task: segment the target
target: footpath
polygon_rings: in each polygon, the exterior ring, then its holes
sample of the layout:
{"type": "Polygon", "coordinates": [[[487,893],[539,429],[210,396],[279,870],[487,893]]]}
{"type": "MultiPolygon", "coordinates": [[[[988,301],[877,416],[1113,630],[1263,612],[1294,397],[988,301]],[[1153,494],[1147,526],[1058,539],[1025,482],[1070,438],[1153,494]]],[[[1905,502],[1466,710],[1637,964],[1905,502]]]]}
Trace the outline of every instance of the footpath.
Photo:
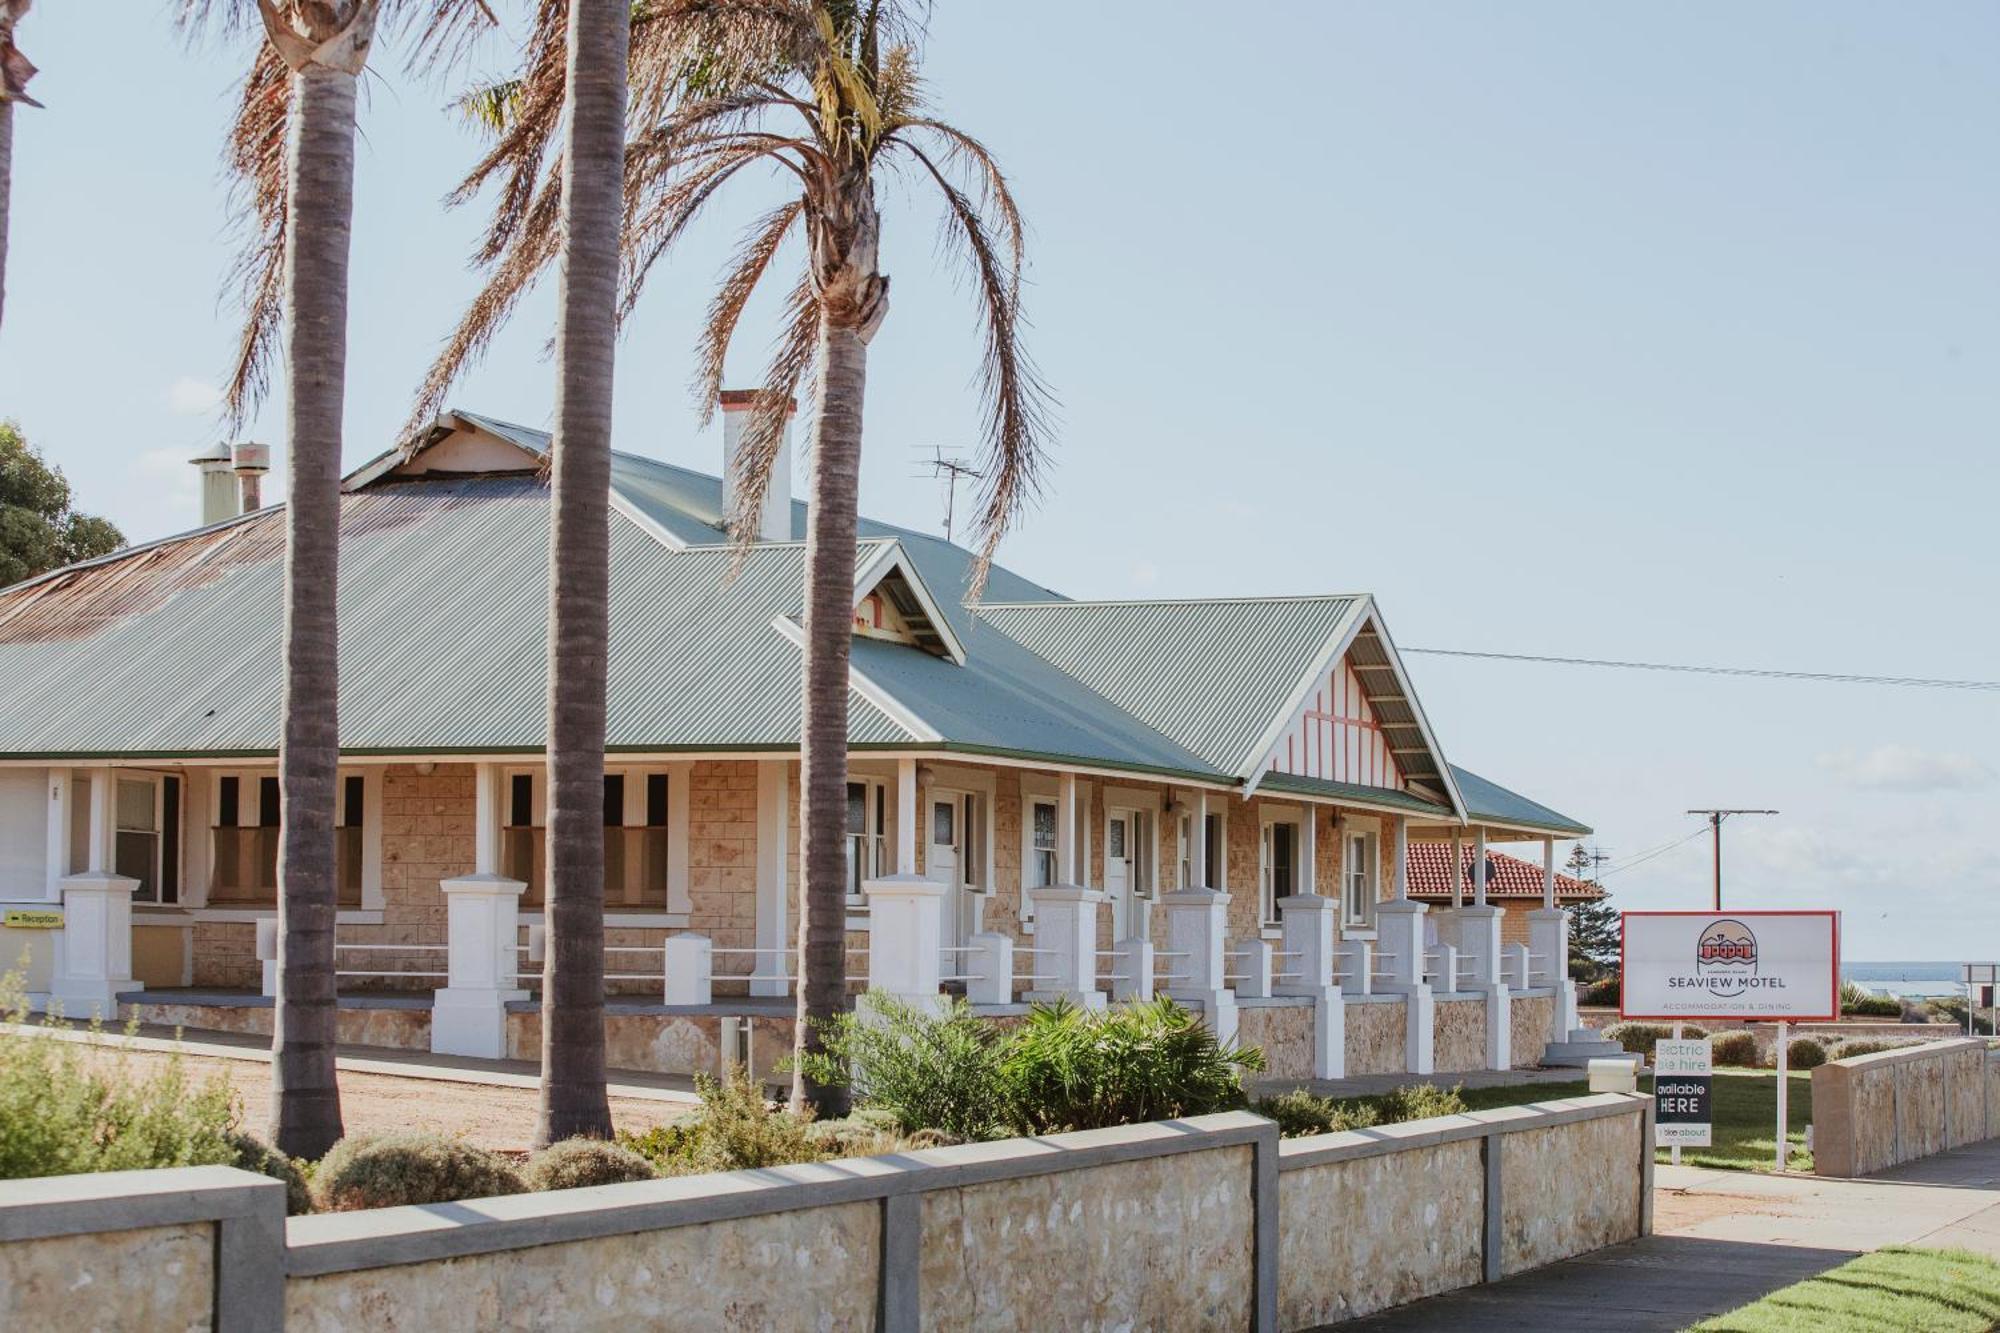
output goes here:
{"type": "Polygon", "coordinates": [[[1857,1180],[1663,1166],[1656,1170],[1655,1234],[1494,1284],[1468,1288],[1340,1326],[1377,1333],[1388,1330],[1545,1330],[1586,1325],[1603,1333],[1676,1331],[1838,1265],[1856,1255],[1893,1244],[1966,1249],[2000,1257],[2000,1140],[1990,1140],[1857,1180]]]}

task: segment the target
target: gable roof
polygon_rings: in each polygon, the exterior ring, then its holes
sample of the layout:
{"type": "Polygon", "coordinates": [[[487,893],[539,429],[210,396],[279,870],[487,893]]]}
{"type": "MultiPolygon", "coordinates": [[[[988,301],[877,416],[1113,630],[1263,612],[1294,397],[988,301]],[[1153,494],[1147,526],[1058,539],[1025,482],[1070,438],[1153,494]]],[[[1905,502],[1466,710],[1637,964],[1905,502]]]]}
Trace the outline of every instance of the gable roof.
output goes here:
{"type": "MultiPolygon", "coordinates": [[[[1360,595],[1141,602],[1073,602],[996,564],[983,607],[966,606],[975,557],[938,536],[862,517],[856,553],[857,597],[881,586],[900,602],[921,645],[855,638],[849,736],[855,749],[935,748],[1245,787],[1252,785],[1458,823],[1460,783],[1476,782],[1481,818],[1521,831],[1583,831],[1573,820],[1443,763],[1370,599],[1360,595]],[[1346,650],[1395,671],[1381,723],[1418,730],[1445,797],[1263,772],[1269,749],[1317,675],[1346,650]]],[[[382,453],[345,478],[341,520],[342,746],[361,754],[527,752],[543,747],[545,700],[548,433],[456,409],[410,447],[382,453]]],[[[161,757],[274,753],[281,686],[283,508],[272,508],[94,560],[0,591],[1,757],[161,757]]],[[[733,580],[725,576],[738,557],[722,525],[722,480],[657,460],[614,451],[608,746],[623,753],[796,748],[805,505],[792,503],[794,541],[752,545],[733,580]]]]}

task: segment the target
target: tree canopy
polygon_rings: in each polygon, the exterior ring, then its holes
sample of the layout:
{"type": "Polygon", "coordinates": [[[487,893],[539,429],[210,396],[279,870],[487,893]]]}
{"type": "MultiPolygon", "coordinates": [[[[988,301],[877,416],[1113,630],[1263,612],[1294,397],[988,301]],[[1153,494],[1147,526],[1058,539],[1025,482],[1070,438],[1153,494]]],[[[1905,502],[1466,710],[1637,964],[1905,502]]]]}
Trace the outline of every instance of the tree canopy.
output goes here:
{"type": "Polygon", "coordinates": [[[0,586],[6,586],[83,559],[109,553],[126,544],[123,535],[109,520],[76,511],[70,486],[60,469],[50,466],[27,439],[16,421],[0,422],[0,586]]]}

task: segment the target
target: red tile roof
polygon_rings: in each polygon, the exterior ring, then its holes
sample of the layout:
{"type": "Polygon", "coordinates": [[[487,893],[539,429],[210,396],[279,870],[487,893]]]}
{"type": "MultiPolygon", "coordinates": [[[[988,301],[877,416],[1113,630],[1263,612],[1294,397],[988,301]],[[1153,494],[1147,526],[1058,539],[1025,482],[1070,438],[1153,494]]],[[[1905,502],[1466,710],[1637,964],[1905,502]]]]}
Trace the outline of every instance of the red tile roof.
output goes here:
{"type": "MultiPolygon", "coordinates": [[[[1413,842],[1409,844],[1408,887],[1410,897],[1424,902],[1451,902],[1450,844],[1441,842],[1413,842]]],[[[1488,899],[1542,899],[1544,874],[1540,865],[1488,849],[1488,899]]],[[[1557,902],[1570,903],[1602,898],[1604,891],[1597,886],[1557,872],[1557,902]]],[[[1462,847],[1460,866],[1461,890],[1464,902],[1471,902],[1474,849],[1469,842],[1462,847]]]]}

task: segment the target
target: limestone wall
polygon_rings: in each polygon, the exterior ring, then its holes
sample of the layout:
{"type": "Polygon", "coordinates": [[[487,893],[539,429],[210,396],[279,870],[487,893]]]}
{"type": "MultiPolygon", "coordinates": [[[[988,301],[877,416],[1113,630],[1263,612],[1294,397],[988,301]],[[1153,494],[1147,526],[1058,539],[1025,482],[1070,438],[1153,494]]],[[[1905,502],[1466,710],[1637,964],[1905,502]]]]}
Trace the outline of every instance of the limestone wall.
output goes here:
{"type": "Polygon", "coordinates": [[[1995,1073],[2000,1053],[1990,1052],[1984,1040],[1951,1040],[1831,1062],[1812,1071],[1815,1172],[1826,1176],[1860,1176],[2000,1134],[2000,1082],[1995,1073]]]}
{"type": "Polygon", "coordinates": [[[1645,1182],[1638,1162],[1651,1155],[1642,1115],[1598,1118],[1507,1134],[1498,1139],[1501,1159],[1501,1273],[1510,1275],[1633,1237],[1645,1182]]]}
{"type": "Polygon", "coordinates": [[[1510,1054],[1514,1068],[1533,1068],[1538,1066],[1550,1038],[1555,998],[1547,995],[1515,995],[1510,998],[1511,1011],[1510,1054]]]}
{"type": "Polygon", "coordinates": [[[1439,1072],[1471,1071],[1484,1068],[1486,1064],[1485,1033],[1486,1001],[1481,997],[1462,1000],[1436,1000],[1433,1012],[1433,1057],[1435,1070],[1439,1072]]]}
{"type": "Polygon", "coordinates": [[[0,1329],[141,1329],[193,1333],[211,1328],[213,1314],[214,1225],[196,1223],[74,1234],[0,1244],[0,1329]]]}
{"type": "Polygon", "coordinates": [[[1238,1002],[1238,1044],[1262,1048],[1266,1064],[1263,1077],[1308,1080],[1314,1077],[1313,1061],[1316,1017],[1313,1001],[1304,1000],[1294,1003],[1238,1002]]]}
{"type": "Polygon", "coordinates": [[[1407,1042],[1405,1004],[1400,997],[1391,1000],[1348,1003],[1345,1008],[1346,1074],[1351,1077],[1374,1074],[1402,1073],[1406,1070],[1407,1042]]]}

